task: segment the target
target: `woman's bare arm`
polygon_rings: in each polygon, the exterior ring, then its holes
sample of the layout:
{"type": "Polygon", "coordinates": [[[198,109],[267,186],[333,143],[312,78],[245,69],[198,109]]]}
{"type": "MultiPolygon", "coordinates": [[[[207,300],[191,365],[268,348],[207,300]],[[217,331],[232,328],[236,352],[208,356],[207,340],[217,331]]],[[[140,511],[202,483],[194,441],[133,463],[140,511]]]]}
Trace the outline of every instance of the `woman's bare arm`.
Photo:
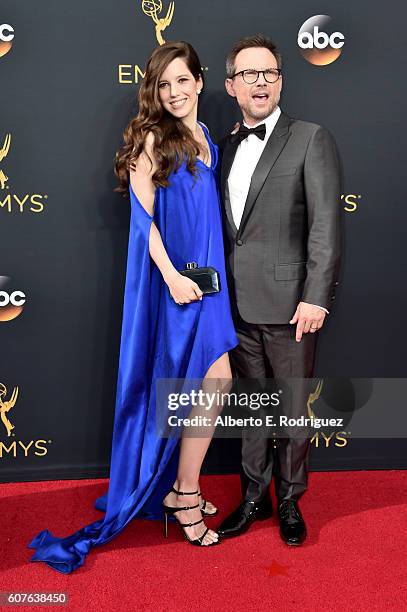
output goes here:
{"type": "MultiPolygon", "coordinates": [[[[198,299],[202,299],[202,292],[197,284],[190,279],[180,274],[173,265],[165,249],[161,236],[157,227],[153,220],[151,227],[149,242],[149,251],[151,257],[159,269],[165,282],[168,286],[171,294],[176,302],[187,303],[198,299]]],[[[155,186],[151,179],[156,169],[156,164],[153,153],[153,148],[154,138],[152,133],[148,133],[146,140],[144,150],[138,158],[135,165],[136,169],[130,171],[130,178],[131,186],[139,201],[149,215],[153,216],[153,209],[155,194],[155,186]]]]}

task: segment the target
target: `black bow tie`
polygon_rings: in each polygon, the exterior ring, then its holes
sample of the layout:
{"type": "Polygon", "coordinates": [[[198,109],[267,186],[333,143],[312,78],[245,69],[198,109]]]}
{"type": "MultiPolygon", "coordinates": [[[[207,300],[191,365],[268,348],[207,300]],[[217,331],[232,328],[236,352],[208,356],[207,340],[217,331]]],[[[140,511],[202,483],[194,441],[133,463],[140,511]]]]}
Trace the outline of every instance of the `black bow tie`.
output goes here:
{"type": "Polygon", "coordinates": [[[249,128],[243,125],[241,125],[237,133],[232,136],[231,141],[234,142],[238,141],[240,142],[246,138],[251,134],[255,134],[259,139],[264,140],[266,133],[266,125],[263,123],[253,128],[249,128]]]}

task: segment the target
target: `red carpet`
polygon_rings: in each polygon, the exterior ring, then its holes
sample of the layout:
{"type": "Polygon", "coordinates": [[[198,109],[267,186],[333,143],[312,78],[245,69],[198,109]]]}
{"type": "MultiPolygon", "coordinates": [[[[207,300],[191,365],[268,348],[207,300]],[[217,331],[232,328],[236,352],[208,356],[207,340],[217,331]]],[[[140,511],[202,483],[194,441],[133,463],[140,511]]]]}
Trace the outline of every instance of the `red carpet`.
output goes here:
{"type": "MultiPolygon", "coordinates": [[[[47,528],[56,536],[64,536],[103,516],[93,508],[94,501],[106,488],[106,480],[91,480],[0,484],[1,522],[0,556],[1,560],[1,591],[26,592],[37,591],[68,592],[68,606],[47,606],[47,610],[103,611],[130,610],[158,612],[227,610],[280,611],[405,611],[407,607],[407,557],[406,553],[407,497],[407,471],[360,471],[353,472],[311,473],[308,492],[302,498],[300,506],[307,524],[309,536],[302,547],[289,547],[280,540],[276,518],[254,524],[246,534],[209,549],[196,548],[186,543],[176,526],[171,523],[168,541],[163,538],[161,522],[135,520],[116,538],[104,546],[92,550],[82,568],[69,575],[60,574],[42,563],[29,562],[33,551],[25,546],[39,530],[47,528]]],[[[203,494],[222,508],[220,515],[206,521],[215,528],[222,519],[239,502],[239,480],[237,476],[206,476],[201,481],[203,494]]],[[[45,608],[20,606],[21,610],[45,608]]]]}

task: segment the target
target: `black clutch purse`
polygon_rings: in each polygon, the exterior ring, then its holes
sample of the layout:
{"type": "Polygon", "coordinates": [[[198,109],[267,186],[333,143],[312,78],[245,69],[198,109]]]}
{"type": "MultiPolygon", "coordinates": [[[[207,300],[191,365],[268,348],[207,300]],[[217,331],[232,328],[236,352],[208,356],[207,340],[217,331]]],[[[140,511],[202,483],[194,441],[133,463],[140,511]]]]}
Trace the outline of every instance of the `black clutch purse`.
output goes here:
{"type": "Polygon", "coordinates": [[[179,273],[191,279],[198,284],[199,287],[204,294],[212,294],[220,291],[220,280],[218,271],[212,267],[198,267],[197,262],[188,262],[185,270],[179,270],[179,273]]]}

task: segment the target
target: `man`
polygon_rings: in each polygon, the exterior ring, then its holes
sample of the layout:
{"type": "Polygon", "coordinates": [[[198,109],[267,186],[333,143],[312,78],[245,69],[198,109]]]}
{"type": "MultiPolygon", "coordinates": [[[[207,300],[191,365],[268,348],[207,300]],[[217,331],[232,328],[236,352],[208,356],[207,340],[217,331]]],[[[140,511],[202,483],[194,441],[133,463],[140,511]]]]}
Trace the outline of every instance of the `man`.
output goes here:
{"type": "MultiPolygon", "coordinates": [[[[322,327],[331,307],[338,275],[340,248],[340,169],[336,146],[330,133],[319,125],[290,118],[278,107],[282,86],[281,57],[273,42],[262,34],[239,41],[228,55],[226,88],[229,95],[236,98],[243,115],[243,124],[222,141],[221,187],[224,203],[225,244],[229,287],[236,330],[240,343],[230,354],[233,369],[238,378],[296,377],[300,382],[291,394],[290,416],[306,415],[307,387],[305,380],[313,375],[317,331],[322,327]]],[[[288,545],[300,545],[306,537],[306,527],[297,502],[307,487],[309,437],[266,438],[252,433],[242,435],[242,483],[243,501],[218,529],[219,534],[228,537],[243,533],[256,520],[268,518],[272,513],[269,485],[274,474],[281,536],[288,545]]]]}

